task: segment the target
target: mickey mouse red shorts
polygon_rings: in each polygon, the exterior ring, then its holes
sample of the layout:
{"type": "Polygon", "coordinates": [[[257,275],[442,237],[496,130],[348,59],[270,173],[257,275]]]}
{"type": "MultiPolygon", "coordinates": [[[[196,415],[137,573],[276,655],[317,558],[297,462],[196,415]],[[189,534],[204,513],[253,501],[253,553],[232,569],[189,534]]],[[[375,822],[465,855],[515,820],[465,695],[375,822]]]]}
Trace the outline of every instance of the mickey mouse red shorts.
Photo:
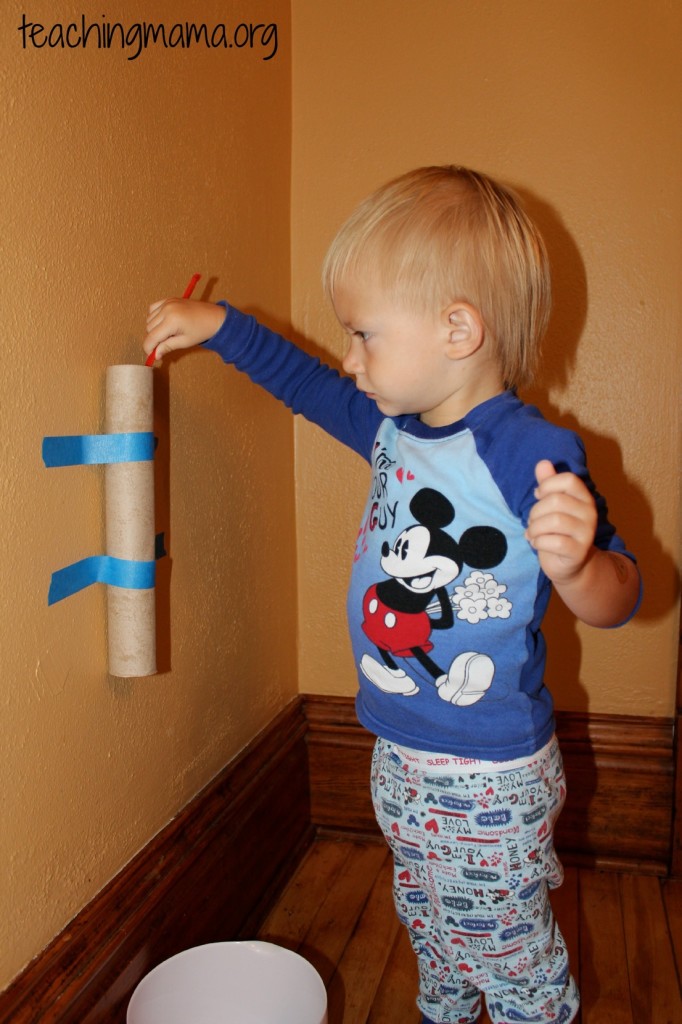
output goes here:
{"type": "Polygon", "coordinates": [[[494,1024],[533,1022],[567,1024],[574,1019],[580,1003],[577,988],[570,974],[565,943],[553,917],[548,892],[562,883],[563,872],[553,846],[553,827],[565,800],[565,778],[558,744],[555,738],[526,763],[461,764],[458,759],[400,748],[379,738],[375,746],[372,767],[372,793],[376,816],[394,856],[394,898],[399,918],[406,926],[419,963],[420,985],[418,1005],[427,1018],[439,1024],[472,1024],[478,1019],[484,994],[489,1015],[494,1024]]]}

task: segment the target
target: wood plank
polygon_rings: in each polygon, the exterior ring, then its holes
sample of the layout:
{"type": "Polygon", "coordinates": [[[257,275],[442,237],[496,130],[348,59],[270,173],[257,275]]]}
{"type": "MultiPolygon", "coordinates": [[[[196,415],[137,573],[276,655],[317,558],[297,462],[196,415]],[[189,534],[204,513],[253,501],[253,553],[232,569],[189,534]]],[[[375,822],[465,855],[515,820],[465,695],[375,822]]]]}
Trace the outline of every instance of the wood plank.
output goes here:
{"type": "Polygon", "coordinates": [[[392,858],[387,856],[376,879],[360,919],[346,948],[328,987],[329,1011],[329,1024],[366,1024],[378,986],[400,926],[395,910],[391,888],[393,872],[392,858]]]}
{"type": "Polygon", "coordinates": [[[631,993],[634,1019],[640,1024],[682,1024],[682,1006],[675,964],[670,943],[665,910],[658,880],[650,877],[631,875],[621,875],[620,880],[622,906],[629,972],[632,982],[631,993]]]}
{"type": "Polygon", "coordinates": [[[397,934],[378,987],[370,1013],[367,1019],[367,1024],[395,1024],[399,1021],[403,1024],[418,1024],[421,1016],[415,1002],[418,990],[418,979],[417,960],[409,939],[407,930],[404,926],[399,925],[397,934]]]}
{"type": "Polygon", "coordinates": [[[677,968],[678,984],[682,979],[682,878],[663,880],[662,885],[662,891],[672,949],[677,968]]]}
{"type": "Polygon", "coordinates": [[[350,844],[326,839],[318,839],[308,851],[258,932],[259,939],[276,943],[294,951],[298,949],[329,891],[333,886],[351,852],[350,844]]]}
{"type": "Polygon", "coordinates": [[[583,1024],[641,1024],[633,1019],[629,996],[629,980],[627,970],[626,949],[621,910],[618,874],[601,872],[581,872],[580,879],[580,968],[583,1024]]]}
{"type": "Polygon", "coordinates": [[[297,951],[312,963],[326,985],[330,982],[369,896],[378,874],[389,855],[387,847],[377,844],[353,843],[350,848],[349,855],[315,916],[311,925],[297,951]]]}

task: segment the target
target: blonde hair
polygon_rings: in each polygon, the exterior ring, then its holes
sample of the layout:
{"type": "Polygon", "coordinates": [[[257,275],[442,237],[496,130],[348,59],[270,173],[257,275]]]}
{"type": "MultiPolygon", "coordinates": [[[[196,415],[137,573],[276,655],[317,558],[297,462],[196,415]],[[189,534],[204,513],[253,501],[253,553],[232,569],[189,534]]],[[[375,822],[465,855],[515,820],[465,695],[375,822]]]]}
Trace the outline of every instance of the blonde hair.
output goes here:
{"type": "Polygon", "coordinates": [[[447,166],[416,169],[386,184],[362,202],[338,232],[327,253],[323,267],[323,285],[332,301],[337,284],[353,277],[370,277],[395,301],[417,311],[433,312],[455,301],[465,301],[477,309],[497,350],[505,383],[512,388],[530,381],[549,317],[551,302],[550,271],[543,240],[515,193],[481,173],[461,167],[447,166]]]}

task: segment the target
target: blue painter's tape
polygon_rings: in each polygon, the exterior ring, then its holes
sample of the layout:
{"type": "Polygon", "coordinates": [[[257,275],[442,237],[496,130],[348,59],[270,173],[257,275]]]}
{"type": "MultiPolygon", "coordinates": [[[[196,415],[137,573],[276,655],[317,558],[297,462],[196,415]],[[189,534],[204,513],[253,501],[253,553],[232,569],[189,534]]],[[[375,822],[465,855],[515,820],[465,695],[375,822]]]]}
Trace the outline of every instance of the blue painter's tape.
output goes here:
{"type": "Polygon", "coordinates": [[[99,583],[131,589],[151,589],[155,585],[156,561],[136,561],[120,559],[104,555],[99,555],[86,558],[53,573],[48,595],[49,606],[95,583],[99,583]]]}
{"type": "Polygon", "coordinates": [[[48,605],[53,604],[96,582],[133,589],[151,589],[155,584],[155,562],[167,555],[165,547],[165,534],[161,532],[155,536],[155,561],[138,561],[118,559],[111,556],[102,555],[89,557],[53,573],[48,598],[48,605]]]}
{"type": "Polygon", "coordinates": [[[131,432],[112,434],[59,436],[43,438],[42,455],[46,468],[74,465],[86,465],[149,461],[154,457],[155,440],[152,432],[131,432]]]}

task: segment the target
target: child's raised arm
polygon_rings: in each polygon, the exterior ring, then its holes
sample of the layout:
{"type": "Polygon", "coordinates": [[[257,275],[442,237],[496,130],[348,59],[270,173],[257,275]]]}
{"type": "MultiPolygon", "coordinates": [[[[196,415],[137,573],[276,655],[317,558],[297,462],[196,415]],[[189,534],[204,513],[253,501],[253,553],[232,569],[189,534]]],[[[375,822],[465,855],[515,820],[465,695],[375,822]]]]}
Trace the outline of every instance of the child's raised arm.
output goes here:
{"type": "Polygon", "coordinates": [[[186,299],[165,299],[150,305],[147,321],[147,332],[143,345],[144,352],[148,355],[155,351],[156,360],[161,360],[163,356],[175,350],[193,347],[206,341],[218,331],[227,315],[223,306],[186,299]]]}
{"type": "Polygon", "coordinates": [[[557,473],[550,461],[542,460],[536,467],[537,488],[535,493],[537,500],[530,513],[526,536],[538,554],[540,564],[564,602],[578,618],[590,625],[601,627],[613,626],[625,621],[634,609],[640,591],[640,579],[637,567],[631,559],[618,553],[602,550],[593,545],[598,518],[594,499],[583,482],[572,473],[557,473]]]}

